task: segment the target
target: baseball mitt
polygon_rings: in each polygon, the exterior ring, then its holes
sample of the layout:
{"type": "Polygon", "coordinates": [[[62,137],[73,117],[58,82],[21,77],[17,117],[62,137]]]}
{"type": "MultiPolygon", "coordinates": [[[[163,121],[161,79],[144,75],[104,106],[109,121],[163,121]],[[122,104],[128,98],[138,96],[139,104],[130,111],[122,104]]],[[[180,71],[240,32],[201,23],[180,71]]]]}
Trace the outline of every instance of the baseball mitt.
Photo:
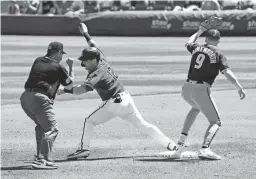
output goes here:
{"type": "Polygon", "coordinates": [[[204,28],[206,30],[213,28],[216,29],[222,25],[222,18],[220,17],[212,16],[210,17],[201,23],[200,26],[204,28]]]}

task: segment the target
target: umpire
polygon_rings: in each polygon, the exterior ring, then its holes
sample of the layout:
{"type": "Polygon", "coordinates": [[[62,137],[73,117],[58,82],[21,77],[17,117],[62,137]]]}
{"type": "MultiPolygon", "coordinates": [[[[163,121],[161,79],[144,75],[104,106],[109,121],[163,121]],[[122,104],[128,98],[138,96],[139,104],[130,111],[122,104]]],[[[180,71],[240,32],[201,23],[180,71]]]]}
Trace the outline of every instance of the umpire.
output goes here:
{"type": "Polygon", "coordinates": [[[72,80],[73,76],[73,61],[70,57],[67,61],[69,68],[69,75],[65,68],[60,63],[62,59],[63,54],[67,54],[63,50],[63,44],[59,42],[51,42],[48,47],[47,53],[44,57],[39,57],[35,60],[33,64],[28,78],[25,84],[25,93],[24,91],[20,98],[21,105],[25,113],[34,121],[36,125],[35,130],[36,135],[37,153],[35,160],[32,165],[34,168],[38,168],[40,169],[45,168],[54,169],[58,168],[55,163],[51,160],[50,156],[53,146],[53,144],[58,134],[58,128],[53,107],[53,102],[60,84],[68,88],[72,88],[73,84],[72,80]]]}

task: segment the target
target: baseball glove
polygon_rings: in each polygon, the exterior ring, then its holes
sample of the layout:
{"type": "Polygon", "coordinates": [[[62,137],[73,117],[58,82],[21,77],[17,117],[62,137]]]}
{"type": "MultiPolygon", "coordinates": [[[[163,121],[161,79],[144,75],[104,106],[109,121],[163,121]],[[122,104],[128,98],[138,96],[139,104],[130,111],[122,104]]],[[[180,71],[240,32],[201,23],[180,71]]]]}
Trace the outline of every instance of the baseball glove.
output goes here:
{"type": "Polygon", "coordinates": [[[200,26],[204,28],[206,30],[213,28],[216,29],[222,25],[222,18],[220,17],[212,16],[210,17],[201,23],[200,26]]]}

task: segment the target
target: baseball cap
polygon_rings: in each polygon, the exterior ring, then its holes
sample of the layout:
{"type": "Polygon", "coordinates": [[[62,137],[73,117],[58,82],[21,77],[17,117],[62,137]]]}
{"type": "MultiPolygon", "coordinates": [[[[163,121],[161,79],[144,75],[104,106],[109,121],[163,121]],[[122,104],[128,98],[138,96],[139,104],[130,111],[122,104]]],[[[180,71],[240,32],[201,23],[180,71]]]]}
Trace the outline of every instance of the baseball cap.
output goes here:
{"type": "Polygon", "coordinates": [[[211,29],[207,31],[206,36],[207,37],[211,39],[218,40],[220,39],[220,32],[218,30],[214,29],[211,29]]]}
{"type": "Polygon", "coordinates": [[[88,47],[90,48],[85,48],[82,52],[81,56],[78,58],[79,60],[84,61],[96,59],[99,59],[100,57],[100,53],[97,48],[93,47],[88,47]]]}
{"type": "Polygon", "coordinates": [[[61,54],[65,54],[67,53],[63,51],[63,44],[59,42],[51,42],[48,46],[48,52],[49,50],[54,51],[60,51],[63,53],[61,54]]]}

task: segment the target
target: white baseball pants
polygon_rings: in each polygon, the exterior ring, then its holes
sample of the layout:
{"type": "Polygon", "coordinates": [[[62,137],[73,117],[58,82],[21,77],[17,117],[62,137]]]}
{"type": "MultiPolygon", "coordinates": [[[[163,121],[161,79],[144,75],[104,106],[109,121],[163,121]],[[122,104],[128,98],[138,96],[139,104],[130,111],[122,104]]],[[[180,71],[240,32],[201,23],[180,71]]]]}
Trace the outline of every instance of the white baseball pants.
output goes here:
{"type": "Polygon", "coordinates": [[[166,136],[155,126],[145,121],[136,107],[134,103],[134,101],[130,95],[127,91],[120,93],[122,100],[120,103],[114,103],[115,99],[111,99],[107,101],[103,101],[101,105],[88,116],[85,120],[84,126],[83,129],[83,134],[81,140],[81,148],[89,150],[90,146],[90,141],[92,137],[94,131],[94,127],[97,125],[101,124],[113,118],[118,116],[127,121],[131,123],[139,130],[143,133],[148,135],[152,138],[158,143],[163,146],[167,147],[169,143],[169,148],[173,148],[176,144],[170,139],[166,136]]]}

